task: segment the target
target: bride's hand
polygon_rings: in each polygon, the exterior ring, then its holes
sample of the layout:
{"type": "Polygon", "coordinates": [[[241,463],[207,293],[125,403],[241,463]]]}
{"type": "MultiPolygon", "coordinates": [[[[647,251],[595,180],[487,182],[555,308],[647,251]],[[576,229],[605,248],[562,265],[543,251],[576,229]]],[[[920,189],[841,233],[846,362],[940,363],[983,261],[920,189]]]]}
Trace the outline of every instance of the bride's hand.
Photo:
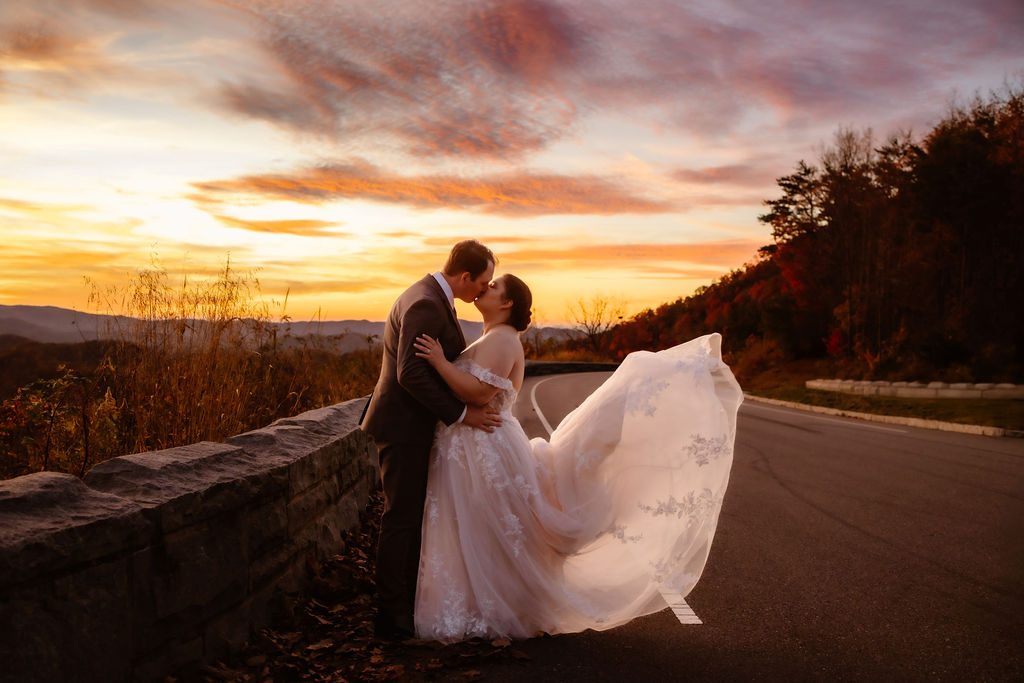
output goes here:
{"type": "Polygon", "coordinates": [[[446,362],[446,358],[441,344],[436,340],[427,335],[420,335],[414,342],[414,346],[416,350],[416,356],[426,359],[432,366],[436,366],[441,363],[446,362]]]}

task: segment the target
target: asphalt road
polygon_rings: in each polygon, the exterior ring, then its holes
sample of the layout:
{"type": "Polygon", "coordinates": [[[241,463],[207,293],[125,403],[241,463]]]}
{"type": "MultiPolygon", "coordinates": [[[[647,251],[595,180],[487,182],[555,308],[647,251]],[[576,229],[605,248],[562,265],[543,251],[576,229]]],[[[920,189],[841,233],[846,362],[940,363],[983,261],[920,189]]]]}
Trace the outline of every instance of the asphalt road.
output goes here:
{"type": "MultiPolygon", "coordinates": [[[[486,680],[701,680],[946,680],[951,681],[1024,680],[1024,440],[963,435],[830,417],[747,401],[741,409],[734,465],[711,555],[702,580],[686,600],[705,624],[680,625],[668,609],[610,631],[537,638],[515,644],[532,659],[486,669],[486,680]]],[[[545,420],[553,426],[599,384],[608,373],[529,378],[520,394],[517,413],[530,436],[546,436],[545,420]]]]}

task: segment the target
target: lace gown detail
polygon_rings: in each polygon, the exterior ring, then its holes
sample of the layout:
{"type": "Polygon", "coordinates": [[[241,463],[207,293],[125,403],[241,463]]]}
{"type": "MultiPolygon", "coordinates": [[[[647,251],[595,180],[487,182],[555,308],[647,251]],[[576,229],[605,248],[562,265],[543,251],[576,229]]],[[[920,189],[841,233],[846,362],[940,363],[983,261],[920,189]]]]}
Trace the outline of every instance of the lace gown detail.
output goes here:
{"type": "Polygon", "coordinates": [[[418,636],[448,642],[475,637],[529,637],[539,632],[556,633],[609,628],[666,607],[661,590],[687,595],[698,580],[707,559],[731,468],[737,410],[743,398],[739,386],[720,357],[720,335],[702,337],[665,351],[631,353],[613,375],[557,427],[549,440],[529,439],[511,412],[517,395],[511,382],[463,356],[455,364],[498,390],[490,404],[502,413],[503,425],[490,434],[462,425],[439,427],[431,456],[415,612],[418,636]]]}

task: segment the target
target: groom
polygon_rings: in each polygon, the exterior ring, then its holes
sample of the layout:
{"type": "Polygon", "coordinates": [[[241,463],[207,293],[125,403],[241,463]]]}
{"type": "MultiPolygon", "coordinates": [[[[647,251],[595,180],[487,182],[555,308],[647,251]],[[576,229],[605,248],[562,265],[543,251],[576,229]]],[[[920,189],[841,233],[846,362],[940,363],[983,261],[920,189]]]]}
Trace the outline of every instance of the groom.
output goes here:
{"type": "Polygon", "coordinates": [[[470,406],[458,399],[426,360],[416,356],[413,341],[423,333],[439,340],[448,359],[453,360],[467,347],[454,308],[455,296],[469,304],[484,292],[493,276],[495,261],[492,251],[475,240],[465,240],[454,245],[442,270],[429,275],[412,285],[396,300],[388,316],[383,337],[383,358],[380,376],[366,409],[361,427],[373,437],[378,449],[385,503],[378,546],[376,572],[378,614],[374,632],[385,640],[415,637],[413,617],[429,456],[438,420],[448,425],[458,422],[490,432],[502,422],[497,413],[484,407],[470,406]]]}

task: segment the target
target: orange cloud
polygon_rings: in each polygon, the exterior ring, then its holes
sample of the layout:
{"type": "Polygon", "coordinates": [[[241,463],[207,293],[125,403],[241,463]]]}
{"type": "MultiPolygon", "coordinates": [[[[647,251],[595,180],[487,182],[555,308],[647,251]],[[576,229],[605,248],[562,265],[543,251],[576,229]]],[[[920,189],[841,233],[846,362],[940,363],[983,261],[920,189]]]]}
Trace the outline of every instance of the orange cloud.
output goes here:
{"type": "Polygon", "coordinates": [[[344,199],[360,199],[426,208],[443,208],[480,211],[504,216],[530,216],[560,214],[649,214],[670,212],[676,208],[670,204],[633,194],[628,188],[597,176],[569,176],[524,172],[473,179],[443,175],[403,176],[385,173],[364,162],[346,165],[325,165],[289,175],[256,175],[227,180],[192,183],[200,193],[191,197],[199,203],[216,203],[231,195],[255,195],[268,199],[289,200],[315,204],[344,199]]]}
{"type": "Polygon", "coordinates": [[[677,262],[712,265],[729,266],[743,262],[755,254],[761,243],[751,241],[729,240],[689,244],[665,244],[645,243],[584,245],[559,249],[525,249],[516,251],[504,252],[499,256],[504,263],[538,263],[549,264],[553,267],[565,267],[598,266],[613,263],[620,267],[634,264],[650,268],[652,263],[677,262]]]}
{"type": "Polygon", "coordinates": [[[44,87],[28,86],[35,94],[48,95],[47,88],[58,87],[62,89],[75,88],[97,77],[108,77],[124,69],[105,54],[105,39],[77,37],[54,27],[54,22],[48,18],[14,24],[0,30],[0,74],[25,72],[44,79],[44,87]]]}
{"type": "Polygon", "coordinates": [[[422,235],[419,233],[408,231],[392,231],[390,232],[375,233],[377,237],[386,238],[396,238],[419,237],[422,235]]]}
{"type": "Polygon", "coordinates": [[[281,234],[290,234],[300,236],[329,236],[334,237],[347,236],[350,234],[330,231],[327,229],[341,225],[336,222],[309,219],[285,220],[247,220],[216,214],[213,217],[226,226],[257,232],[281,234]]]}
{"type": "Polygon", "coordinates": [[[33,202],[5,197],[0,197],[0,211],[27,216],[46,217],[65,214],[71,212],[85,210],[92,208],[84,205],[65,205],[33,202]]]}
{"type": "Polygon", "coordinates": [[[670,267],[660,264],[629,264],[630,277],[645,279],[663,279],[667,277],[692,280],[706,280],[710,281],[720,277],[726,272],[721,268],[678,268],[670,267]]]}
{"type": "Polygon", "coordinates": [[[407,286],[412,283],[400,283],[396,281],[375,278],[373,279],[322,280],[307,280],[301,281],[264,279],[264,284],[276,289],[283,294],[286,290],[291,294],[306,294],[363,293],[368,291],[394,289],[407,286]]]}

